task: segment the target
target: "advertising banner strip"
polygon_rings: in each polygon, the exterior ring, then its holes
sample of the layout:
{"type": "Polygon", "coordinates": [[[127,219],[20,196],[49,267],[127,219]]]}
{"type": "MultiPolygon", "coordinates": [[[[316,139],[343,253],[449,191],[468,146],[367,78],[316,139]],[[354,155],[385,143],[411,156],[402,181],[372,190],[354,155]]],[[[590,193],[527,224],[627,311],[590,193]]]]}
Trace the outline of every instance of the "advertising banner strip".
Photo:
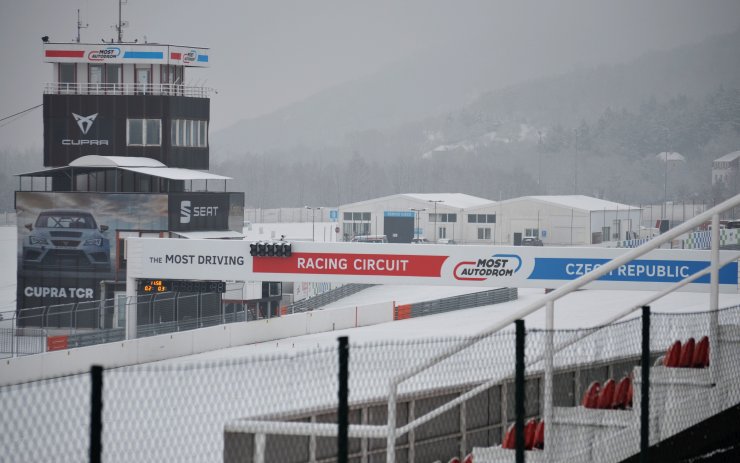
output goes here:
{"type": "Polygon", "coordinates": [[[45,50],[45,56],[51,58],[55,57],[58,58],[84,58],[84,50],[45,50]]]}
{"type": "Polygon", "coordinates": [[[449,256],[421,255],[370,254],[300,253],[294,253],[290,258],[261,257],[253,257],[253,273],[347,275],[429,277],[440,278],[442,266],[449,256]]]}
{"type": "MultiPolygon", "coordinates": [[[[598,281],[643,282],[650,282],[673,283],[678,282],[707,267],[709,263],[705,261],[671,260],[634,260],[601,277],[598,281]]],[[[533,280],[573,280],[607,263],[610,259],[574,258],[546,258],[536,257],[534,268],[528,279],[533,280]]],[[[734,262],[719,270],[719,284],[735,285],[738,281],[738,264],[734,262]]],[[[710,281],[709,274],[696,280],[696,283],[708,284],[710,281]]]]}
{"type": "Polygon", "coordinates": [[[143,51],[125,51],[123,57],[123,58],[128,59],[158,59],[160,60],[164,58],[163,52],[143,51]]]}

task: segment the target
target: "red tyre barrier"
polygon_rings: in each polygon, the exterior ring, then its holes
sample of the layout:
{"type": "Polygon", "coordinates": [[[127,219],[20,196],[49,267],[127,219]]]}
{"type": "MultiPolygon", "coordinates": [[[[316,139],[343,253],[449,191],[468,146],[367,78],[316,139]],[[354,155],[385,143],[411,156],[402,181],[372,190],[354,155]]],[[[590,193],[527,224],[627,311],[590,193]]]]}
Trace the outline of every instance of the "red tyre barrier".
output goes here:
{"type": "Polygon", "coordinates": [[[600,391],[596,405],[596,408],[601,409],[610,409],[613,403],[615,388],[615,381],[612,379],[608,379],[604,384],[600,391]]]}
{"type": "Polygon", "coordinates": [[[669,367],[678,367],[680,360],[682,347],[681,342],[677,340],[671,346],[668,350],[664,362],[664,366],[669,367]]]}
{"type": "Polygon", "coordinates": [[[534,442],[534,448],[539,449],[544,449],[544,421],[540,421],[537,425],[535,433],[534,442]]]}
{"type": "Polygon", "coordinates": [[[707,336],[703,336],[696,345],[692,361],[692,368],[706,368],[709,364],[709,341],[707,336]]]}
{"type": "Polygon", "coordinates": [[[694,338],[689,338],[683,346],[681,352],[681,354],[678,367],[683,368],[691,368],[692,366],[695,347],[695,342],[694,338]]]}
{"type": "Polygon", "coordinates": [[[473,455],[474,454],[470,453],[469,454],[465,456],[462,463],[473,463],[473,455]]]}
{"type": "Polygon", "coordinates": [[[582,400],[581,405],[587,408],[596,408],[600,390],[600,383],[597,381],[593,381],[589,386],[583,396],[582,400]]]}
{"type": "Polygon", "coordinates": [[[624,377],[617,385],[614,395],[614,397],[611,408],[616,409],[623,409],[627,408],[628,404],[628,396],[629,390],[631,386],[631,379],[628,377],[624,377]]]}

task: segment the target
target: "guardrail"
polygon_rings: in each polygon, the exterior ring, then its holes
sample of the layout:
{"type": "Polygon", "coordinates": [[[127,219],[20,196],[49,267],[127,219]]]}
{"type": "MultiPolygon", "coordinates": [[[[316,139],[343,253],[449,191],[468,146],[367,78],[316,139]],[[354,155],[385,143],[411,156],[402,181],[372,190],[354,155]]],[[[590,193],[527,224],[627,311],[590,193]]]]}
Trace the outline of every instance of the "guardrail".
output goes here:
{"type": "Polygon", "coordinates": [[[210,98],[210,95],[215,92],[215,89],[208,87],[201,87],[164,83],[69,83],[54,82],[50,83],[46,83],[44,89],[44,94],[75,95],[149,95],[180,96],[198,98],[210,98]]]}
{"type": "Polygon", "coordinates": [[[290,314],[303,312],[317,309],[341,299],[357,293],[375,285],[367,284],[347,284],[340,287],[300,301],[295,302],[287,307],[286,313],[290,314]]]}

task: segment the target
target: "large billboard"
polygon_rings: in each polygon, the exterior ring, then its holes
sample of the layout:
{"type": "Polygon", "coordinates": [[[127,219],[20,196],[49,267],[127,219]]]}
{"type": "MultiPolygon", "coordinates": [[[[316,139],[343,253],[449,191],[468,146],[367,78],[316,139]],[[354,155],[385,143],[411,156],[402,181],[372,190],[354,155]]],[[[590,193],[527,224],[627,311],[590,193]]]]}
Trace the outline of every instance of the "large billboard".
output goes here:
{"type": "Polygon", "coordinates": [[[95,300],[100,298],[100,282],[122,279],[125,274],[125,263],[119,254],[122,250],[118,243],[120,236],[139,235],[141,231],[167,231],[168,210],[167,195],[57,192],[16,192],[16,203],[18,234],[18,308],[24,308],[95,300]]]}
{"type": "MultiPolygon", "coordinates": [[[[204,240],[193,240],[183,243],[172,240],[141,240],[129,240],[129,246],[135,246],[137,259],[129,263],[129,278],[213,279],[243,281],[304,281],[313,282],[330,281],[348,283],[531,287],[556,288],[580,277],[631,250],[585,247],[543,247],[419,245],[404,244],[328,243],[297,242],[292,244],[292,255],[288,257],[251,257],[248,241],[209,242],[204,240]]],[[[710,260],[709,251],[673,250],[658,249],[619,267],[586,286],[593,289],[656,290],[664,289],[707,267],[710,260]]],[[[738,288],[738,265],[735,261],[719,270],[720,290],[735,293],[738,288]]],[[[709,291],[709,276],[705,276],[683,288],[689,291],[709,291]]],[[[737,251],[722,251],[723,260],[733,253],[739,255],[737,251]]]]}
{"type": "Polygon", "coordinates": [[[209,67],[209,52],[208,48],[152,44],[117,43],[107,44],[45,43],[43,47],[43,57],[45,62],[58,63],[82,63],[135,64],[139,63],[180,65],[191,67],[209,67]]]}

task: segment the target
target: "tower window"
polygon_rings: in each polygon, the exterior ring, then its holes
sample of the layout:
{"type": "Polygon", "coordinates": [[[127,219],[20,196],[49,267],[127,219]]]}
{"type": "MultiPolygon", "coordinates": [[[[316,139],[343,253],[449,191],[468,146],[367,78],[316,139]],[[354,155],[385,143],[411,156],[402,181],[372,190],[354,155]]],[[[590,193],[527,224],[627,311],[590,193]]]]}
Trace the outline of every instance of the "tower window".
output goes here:
{"type": "Polygon", "coordinates": [[[127,146],[161,146],[161,119],[127,119],[127,146]]]}
{"type": "Polygon", "coordinates": [[[189,120],[180,120],[173,120],[171,126],[171,138],[173,146],[186,147],[196,147],[203,148],[208,146],[207,139],[207,121],[189,120]]]}

